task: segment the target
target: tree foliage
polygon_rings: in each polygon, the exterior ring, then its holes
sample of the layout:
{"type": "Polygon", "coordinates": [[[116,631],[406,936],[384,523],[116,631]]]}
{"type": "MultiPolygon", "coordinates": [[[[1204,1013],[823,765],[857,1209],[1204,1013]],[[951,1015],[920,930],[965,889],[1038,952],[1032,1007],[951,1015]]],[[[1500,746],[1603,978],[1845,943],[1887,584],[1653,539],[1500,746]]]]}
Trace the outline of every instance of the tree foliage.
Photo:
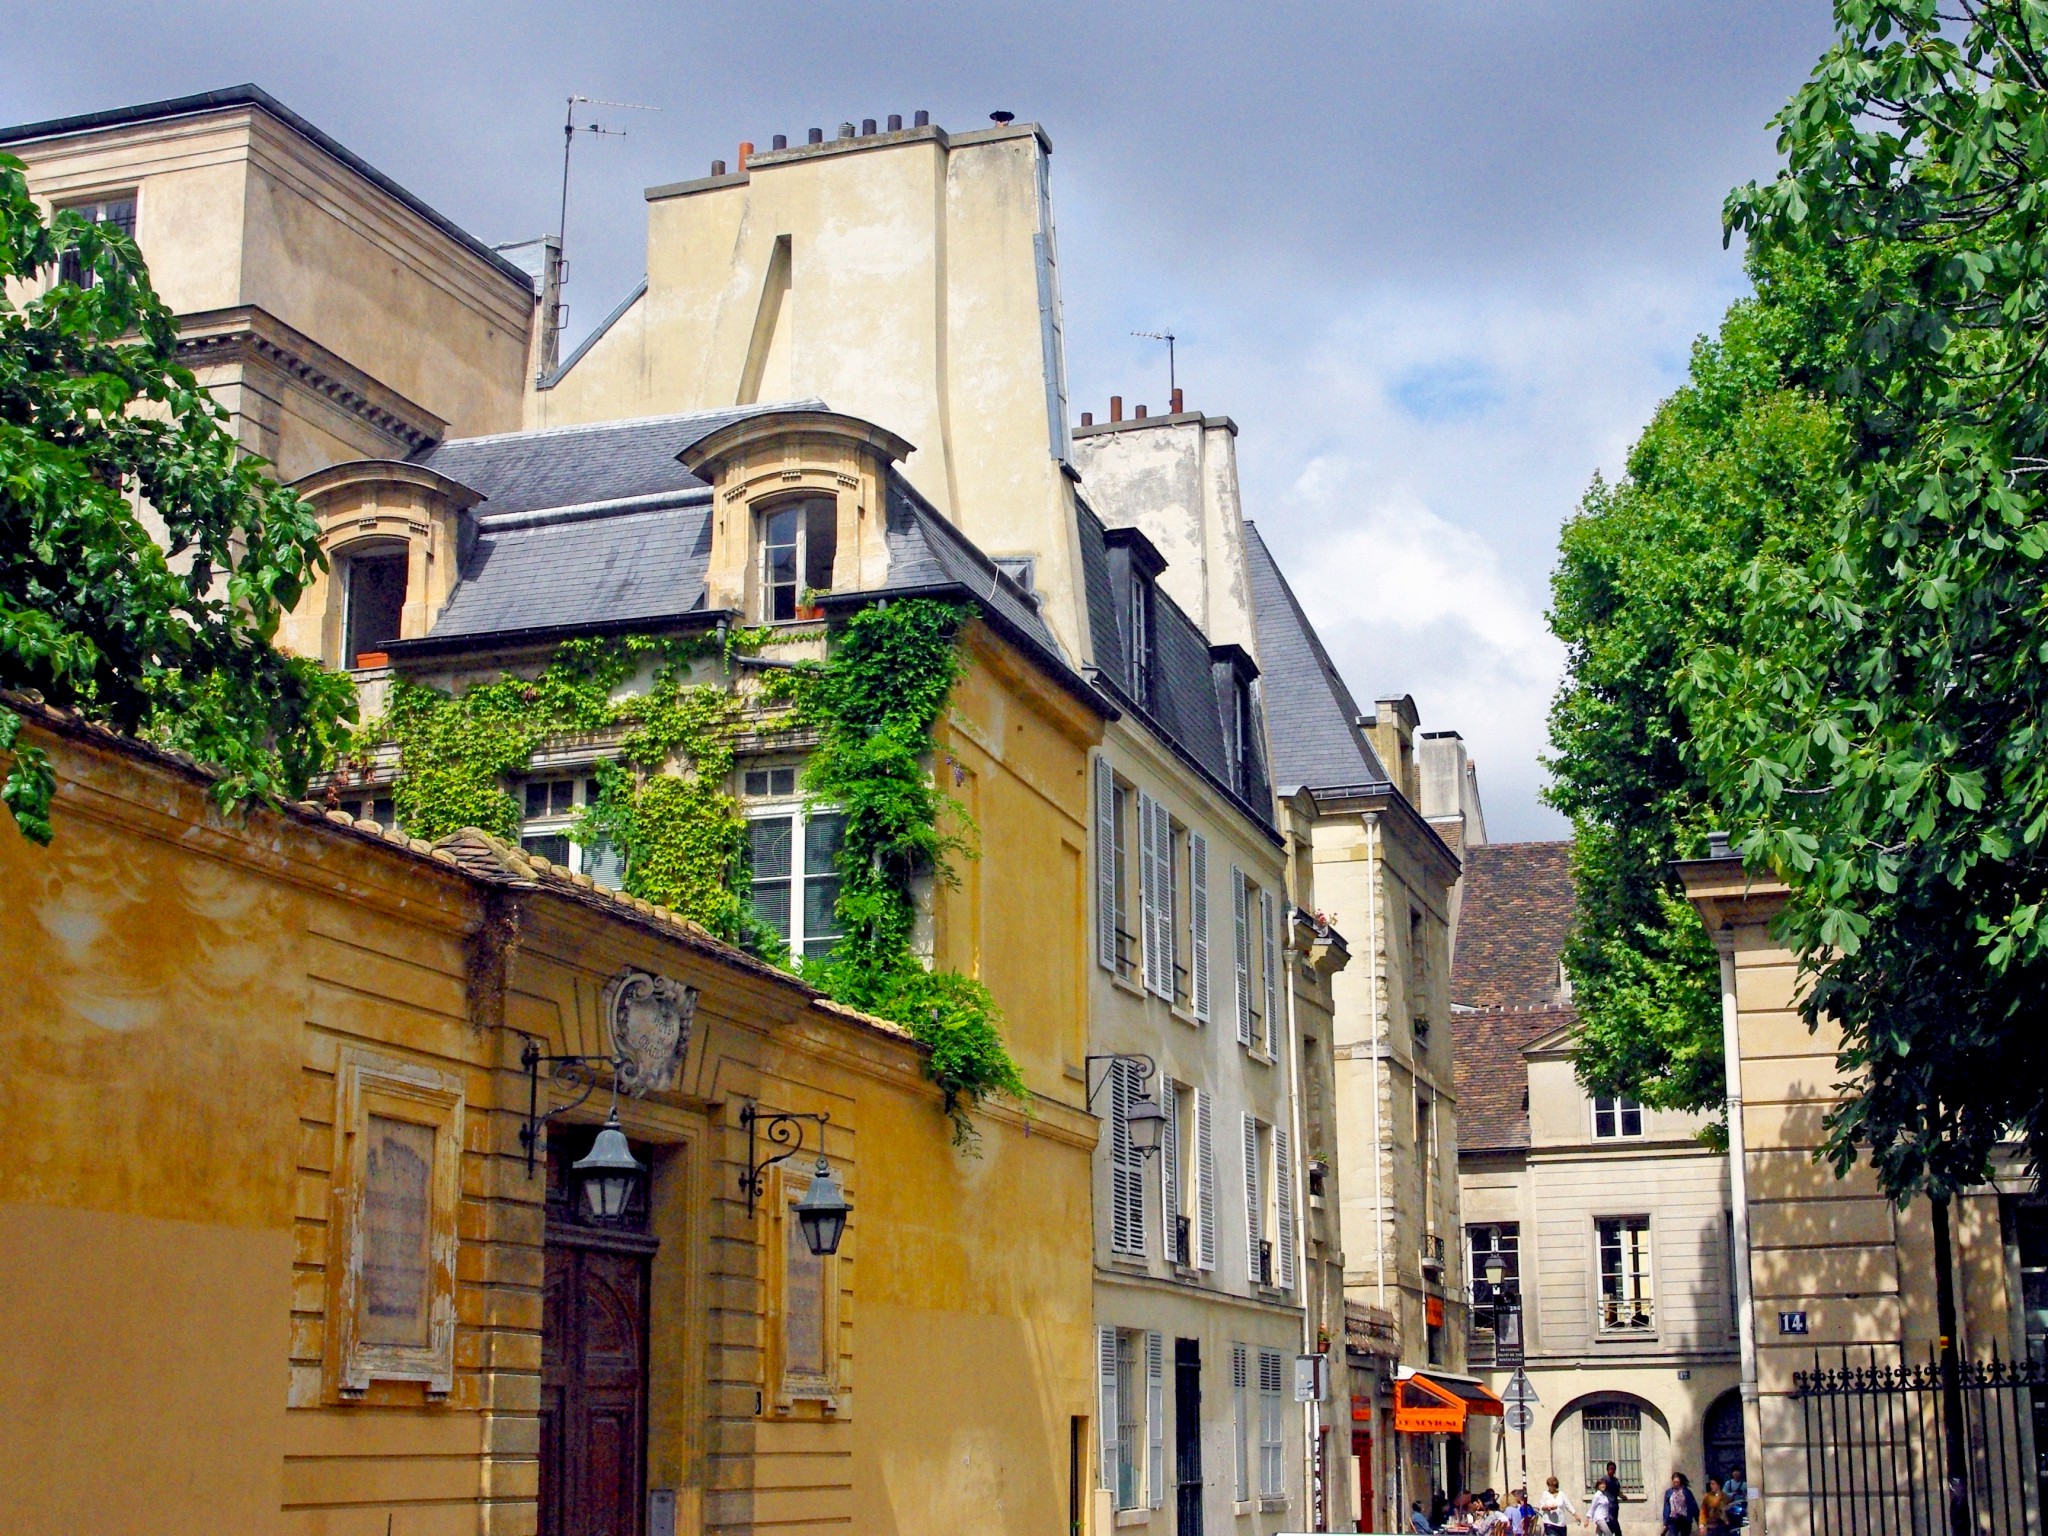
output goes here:
{"type": "Polygon", "coordinates": [[[1696,343],[1686,384],[1663,404],[1630,452],[1625,478],[1610,486],[1597,479],[1563,533],[1549,622],[1567,647],[1567,674],[1551,712],[1550,801],[1573,819],[1577,920],[1563,957],[1581,1022],[1575,1065],[1588,1087],[1676,1110],[1715,1110],[1725,1099],[1717,962],[1711,940],[1671,869],[1672,860],[1704,854],[1707,833],[1720,825],[1680,687],[1685,666],[1701,649],[1734,640],[1743,603],[1742,568],[1770,539],[1800,539],[1826,524],[1843,444],[1837,420],[1816,394],[1838,348],[1824,325],[1824,296],[1841,284],[1853,259],[1809,250],[1761,253],[1749,263],[1755,295],[1730,307],[1716,336],[1696,343]]]}
{"type": "Polygon", "coordinates": [[[1695,655],[1687,669],[1690,713],[1711,787],[1741,833],[1745,857],[1785,873],[1795,891],[1781,929],[1812,981],[1806,1013],[1840,1023],[1849,1093],[1830,1120],[1828,1152],[1839,1168],[1866,1154],[1891,1192],[1944,1194],[1986,1177],[1994,1144],[2016,1128],[2037,1171],[2048,1145],[2048,1036],[2040,1022],[2048,973],[2048,741],[2048,512],[2042,494],[2048,436],[2048,10],[2022,0],[1837,0],[1837,41],[1778,119],[1785,165],[1776,181],[1732,194],[1727,219],[1758,248],[1877,252],[1828,301],[1827,321],[1845,347],[1825,389],[1849,436],[1838,511],[1824,539],[1771,539],[1744,573],[1740,633],[1695,655]]]}
{"type": "MultiPolygon", "coordinates": [[[[238,446],[221,411],[175,358],[176,320],[154,291],[135,243],[118,231],[61,211],[47,223],[29,193],[20,161],[0,154],[0,283],[37,287],[68,256],[85,280],[55,282],[17,306],[0,296],[0,683],[187,751],[219,772],[216,793],[224,805],[251,795],[297,795],[326,763],[354,706],[350,681],[275,649],[275,630],[322,561],[311,510],[238,446]]],[[[16,750],[1,796],[24,835],[47,843],[53,776],[38,750],[16,750]]],[[[0,709],[0,750],[14,746],[20,719],[0,709]]]]}

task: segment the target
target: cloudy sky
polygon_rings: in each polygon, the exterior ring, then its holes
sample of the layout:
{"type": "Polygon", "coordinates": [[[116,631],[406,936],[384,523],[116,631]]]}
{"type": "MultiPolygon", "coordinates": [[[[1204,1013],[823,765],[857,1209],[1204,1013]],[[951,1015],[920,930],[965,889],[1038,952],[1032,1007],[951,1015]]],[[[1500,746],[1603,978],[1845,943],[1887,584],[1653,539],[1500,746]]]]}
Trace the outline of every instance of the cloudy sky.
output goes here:
{"type": "Polygon", "coordinates": [[[973,127],[1003,108],[1051,133],[1074,410],[1104,410],[1110,393],[1164,405],[1164,356],[1132,330],[1174,330],[1189,405],[1236,419],[1247,501],[1361,699],[1412,692],[1428,729],[1458,728],[1474,752],[1495,839],[1557,835],[1563,824],[1538,802],[1544,716],[1561,658],[1542,621],[1556,533],[1596,469],[1613,474],[1654,404],[1681,379],[1689,344],[1742,288],[1738,259],[1720,248],[1719,205],[1728,186],[1772,169],[1769,117],[1804,76],[1829,36],[1823,0],[1509,0],[1295,4],[811,3],[293,3],[289,0],[16,0],[0,60],[0,122],[22,122],[254,80],[479,236],[501,242],[552,228],[559,194],[561,110],[569,92],[659,108],[596,113],[626,137],[579,141],[570,216],[572,334],[593,325],[642,272],[644,186],[702,174],[741,140],[925,108],[942,127],[973,127]]]}

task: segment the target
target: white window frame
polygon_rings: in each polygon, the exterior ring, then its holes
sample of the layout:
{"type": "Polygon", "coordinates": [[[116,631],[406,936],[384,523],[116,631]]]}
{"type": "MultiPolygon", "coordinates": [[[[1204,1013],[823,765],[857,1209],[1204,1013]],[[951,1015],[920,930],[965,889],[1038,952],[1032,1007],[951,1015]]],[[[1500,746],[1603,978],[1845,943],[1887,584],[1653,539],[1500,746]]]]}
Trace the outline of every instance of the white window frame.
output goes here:
{"type": "Polygon", "coordinates": [[[1112,1508],[1120,1513],[1149,1507],[1158,1508],[1163,1501],[1165,1482],[1163,1420],[1164,1382],[1164,1342],[1161,1333],[1102,1325],[1098,1327],[1100,1465],[1097,1484],[1109,1493],[1112,1508]]]}
{"type": "Polygon", "coordinates": [[[1234,1446],[1234,1498],[1240,1505],[1252,1499],[1251,1411],[1249,1351],[1246,1345],[1234,1342],[1231,1346],[1231,1384],[1233,1400],[1234,1446]]]}
{"type": "Polygon", "coordinates": [[[1258,1489],[1261,1502],[1284,1501],[1286,1494],[1285,1477],[1286,1465],[1285,1442],[1285,1360],[1280,1350],[1260,1349],[1258,1356],[1259,1446],[1258,1489]]]}
{"type": "MultiPolygon", "coordinates": [[[[136,238],[139,230],[140,200],[139,189],[129,188],[57,203],[52,207],[51,216],[66,212],[77,214],[91,224],[96,225],[112,221],[125,226],[123,230],[131,239],[136,238]],[[126,204],[126,220],[110,220],[112,209],[126,204]]],[[[60,281],[69,281],[81,289],[91,289],[97,280],[94,270],[76,261],[72,253],[68,252],[59,264],[58,277],[60,281]]]]}
{"type": "Polygon", "coordinates": [[[622,862],[608,867],[595,850],[576,841],[571,835],[583,810],[595,800],[597,783],[595,763],[539,769],[521,778],[514,792],[521,818],[519,838],[522,850],[532,853],[539,851],[529,847],[529,842],[558,836],[566,841],[567,859],[555,862],[575,873],[588,875],[598,883],[617,890],[623,884],[624,870],[622,862]],[[529,817],[527,810],[529,785],[571,784],[571,807],[565,812],[550,810],[529,817]]]}
{"type": "Polygon", "coordinates": [[[1493,1299],[1484,1271],[1486,1259],[1495,1253],[1502,1254],[1506,1271],[1503,1282],[1520,1285],[1520,1221],[1470,1222],[1465,1226],[1468,1282],[1472,1299],[1474,1327],[1490,1330],[1493,1299]],[[1486,1246],[1481,1247],[1480,1234],[1487,1234],[1486,1246]],[[1508,1246],[1501,1246],[1504,1238],[1508,1246]]]}
{"type": "Polygon", "coordinates": [[[1653,1235],[1650,1215],[1639,1213],[1595,1217],[1593,1224],[1595,1270],[1595,1305],[1599,1330],[1602,1334],[1640,1336],[1654,1332],[1656,1326],[1653,1235]],[[1608,1296],[1607,1254],[1609,1249],[1609,1229],[1613,1229],[1613,1250],[1619,1263],[1614,1275],[1619,1284],[1616,1296],[1608,1296]]]}
{"type": "Polygon", "coordinates": [[[1625,1095],[1597,1095],[1590,1098],[1592,1133],[1595,1140],[1630,1140],[1643,1138],[1645,1132],[1645,1110],[1641,1103],[1625,1095]],[[1632,1117],[1635,1128],[1628,1129],[1632,1117]]]}
{"type": "Polygon", "coordinates": [[[1208,845],[1203,833],[1190,829],[1188,836],[1190,979],[1190,1012],[1199,1023],[1207,1023],[1211,1016],[1211,961],[1210,894],[1208,886],[1208,845]]]}
{"type": "Polygon", "coordinates": [[[1262,1252],[1265,1242],[1266,1209],[1270,1186],[1267,1168],[1270,1157],[1271,1129],[1247,1112],[1241,1120],[1245,1197],[1248,1275],[1249,1287],[1254,1291],[1267,1287],[1260,1274],[1262,1252]]]}
{"type": "MultiPolygon", "coordinates": [[[[787,878],[790,898],[788,933],[782,936],[792,957],[803,958],[806,945],[813,936],[805,932],[803,883],[811,879],[838,879],[836,867],[831,875],[808,873],[806,869],[806,842],[813,820],[842,815],[836,808],[828,806],[810,806],[800,799],[749,802],[744,809],[751,841],[751,823],[788,820],[791,824],[791,853],[790,872],[787,878]]],[[[844,933],[836,933],[830,936],[836,940],[844,933]]]]}
{"type": "Polygon", "coordinates": [[[812,590],[830,591],[829,577],[826,588],[811,588],[806,581],[810,563],[811,517],[813,509],[825,509],[833,524],[834,563],[838,555],[838,498],[827,495],[809,494],[754,507],[755,565],[758,622],[778,624],[814,622],[803,613],[805,592],[812,590]],[[769,563],[769,525],[776,516],[791,511],[798,513],[796,539],[793,547],[797,578],[789,618],[774,618],[769,563]]]}

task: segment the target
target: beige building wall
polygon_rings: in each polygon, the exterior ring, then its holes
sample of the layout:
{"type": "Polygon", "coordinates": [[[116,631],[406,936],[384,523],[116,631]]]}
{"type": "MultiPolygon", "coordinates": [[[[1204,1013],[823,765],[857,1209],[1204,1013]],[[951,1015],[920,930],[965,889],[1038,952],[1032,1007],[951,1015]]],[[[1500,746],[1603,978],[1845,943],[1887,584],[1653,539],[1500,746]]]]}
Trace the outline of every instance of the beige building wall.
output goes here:
{"type": "Polygon", "coordinates": [[[246,89],[0,132],[0,146],[25,160],[31,191],[47,210],[118,196],[135,198],[137,240],[159,294],[180,318],[180,358],[229,410],[238,438],[287,481],[346,458],[400,458],[444,435],[476,435],[518,427],[534,308],[532,285],[520,273],[260,92],[246,89]]]}

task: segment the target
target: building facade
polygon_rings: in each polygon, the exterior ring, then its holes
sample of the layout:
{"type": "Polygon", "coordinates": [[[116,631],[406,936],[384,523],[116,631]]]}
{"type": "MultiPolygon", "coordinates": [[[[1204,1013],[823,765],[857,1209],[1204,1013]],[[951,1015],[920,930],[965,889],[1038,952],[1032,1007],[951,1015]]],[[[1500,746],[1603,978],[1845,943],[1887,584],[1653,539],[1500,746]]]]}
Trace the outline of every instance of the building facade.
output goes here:
{"type": "Polygon", "coordinates": [[[1589,1096],[1575,1078],[1571,1055],[1578,1024],[1559,961],[1574,916],[1570,842],[1494,844],[1467,849],[1452,987],[1461,1130],[1459,1173],[1465,1227],[1461,1266],[1472,1301],[1471,1361],[1499,1393],[1512,1373],[1516,1319],[1526,1376],[1539,1399],[1525,1431],[1500,1430],[1472,1479],[1502,1489],[1554,1475],[1581,1510],[1609,1459],[1623,1484],[1623,1530],[1661,1531],[1654,1501],[1676,1470],[1699,1486],[1743,1466],[1727,1158],[1699,1140],[1705,1117],[1649,1109],[1629,1099],[1589,1096]],[[1506,1277],[1497,1291],[1487,1273],[1495,1260],[1506,1277]]]}

